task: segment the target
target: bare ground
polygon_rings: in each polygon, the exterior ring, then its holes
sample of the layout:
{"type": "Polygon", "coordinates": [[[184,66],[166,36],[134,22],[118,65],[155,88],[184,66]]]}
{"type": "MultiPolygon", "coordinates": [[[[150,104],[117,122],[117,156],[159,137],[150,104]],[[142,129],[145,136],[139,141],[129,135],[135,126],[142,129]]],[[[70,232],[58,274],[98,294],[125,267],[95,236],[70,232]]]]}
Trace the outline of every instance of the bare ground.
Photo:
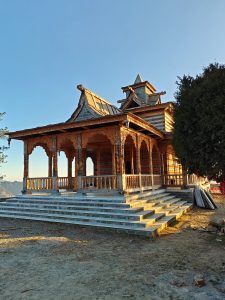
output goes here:
{"type": "Polygon", "coordinates": [[[68,225],[7,219],[0,219],[0,299],[118,299],[197,299],[201,300],[214,299],[225,299],[225,236],[215,231],[210,232],[209,222],[214,216],[225,217],[225,198],[215,195],[215,200],[220,209],[213,211],[198,209],[194,209],[180,219],[180,222],[164,231],[161,237],[154,241],[119,233],[68,225]],[[202,287],[197,287],[194,282],[196,276],[201,277],[206,284],[202,287]]]}

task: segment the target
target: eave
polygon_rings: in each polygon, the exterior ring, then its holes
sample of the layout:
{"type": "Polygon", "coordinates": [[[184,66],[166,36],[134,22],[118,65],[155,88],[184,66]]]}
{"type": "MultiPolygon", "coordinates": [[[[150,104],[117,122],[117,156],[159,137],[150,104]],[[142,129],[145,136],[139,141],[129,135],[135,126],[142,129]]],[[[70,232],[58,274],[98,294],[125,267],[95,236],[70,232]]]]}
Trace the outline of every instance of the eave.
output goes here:
{"type": "Polygon", "coordinates": [[[99,118],[82,121],[67,123],[50,124],[45,126],[28,129],[8,133],[10,139],[23,140],[35,137],[41,136],[52,135],[69,132],[76,132],[84,130],[94,129],[95,128],[104,127],[108,125],[125,125],[129,124],[129,126],[136,130],[157,138],[164,138],[164,134],[159,130],[142,119],[137,116],[130,113],[123,113],[123,114],[104,116],[99,118]]]}
{"type": "Polygon", "coordinates": [[[165,103],[159,104],[151,106],[152,105],[139,106],[141,107],[127,109],[128,112],[128,110],[131,111],[133,113],[138,113],[149,111],[164,110],[168,108],[171,104],[172,106],[174,105],[173,102],[167,102],[165,103]]]}

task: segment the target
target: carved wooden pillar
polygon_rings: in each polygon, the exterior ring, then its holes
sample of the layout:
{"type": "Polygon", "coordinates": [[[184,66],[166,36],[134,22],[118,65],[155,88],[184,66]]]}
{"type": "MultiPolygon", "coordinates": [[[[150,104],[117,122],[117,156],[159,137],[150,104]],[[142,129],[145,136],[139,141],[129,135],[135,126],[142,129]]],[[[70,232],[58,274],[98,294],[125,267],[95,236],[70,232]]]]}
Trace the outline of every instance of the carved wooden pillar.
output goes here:
{"type": "Polygon", "coordinates": [[[112,175],[115,175],[116,173],[116,156],[115,158],[116,154],[116,151],[114,143],[111,147],[112,151],[111,149],[112,157],[112,175]]]}
{"type": "Polygon", "coordinates": [[[29,158],[28,149],[28,145],[27,141],[24,141],[24,168],[23,185],[23,189],[22,193],[24,194],[27,193],[27,179],[29,176],[29,158]]]}
{"type": "Polygon", "coordinates": [[[151,141],[149,138],[149,168],[151,176],[152,190],[154,187],[154,180],[153,169],[152,154],[152,148],[151,141]]]}
{"type": "Polygon", "coordinates": [[[83,176],[83,165],[82,148],[82,138],[81,134],[78,134],[76,138],[76,155],[75,168],[76,178],[77,190],[81,190],[82,188],[82,181],[81,176],[83,176]]]}
{"type": "Polygon", "coordinates": [[[141,168],[140,153],[140,142],[138,134],[136,137],[136,164],[137,174],[139,174],[139,186],[141,190],[142,188],[141,173],[141,168]]]}
{"type": "Polygon", "coordinates": [[[140,174],[141,174],[141,169],[140,154],[140,144],[139,137],[137,134],[136,141],[136,165],[137,173],[140,174]]]}
{"type": "Polygon", "coordinates": [[[124,176],[124,139],[122,135],[123,135],[120,129],[121,128],[117,128],[115,132],[115,147],[116,165],[117,183],[117,187],[121,193],[124,189],[123,174],[124,176]]]}
{"type": "Polygon", "coordinates": [[[133,143],[130,150],[130,156],[131,170],[131,174],[134,174],[134,152],[133,143]]]}
{"type": "Polygon", "coordinates": [[[99,176],[100,174],[100,163],[101,155],[100,151],[101,150],[97,151],[96,156],[96,175],[99,176]]]}
{"type": "Polygon", "coordinates": [[[58,192],[58,186],[57,182],[58,176],[58,161],[57,144],[57,139],[58,138],[54,137],[52,139],[52,146],[53,162],[53,166],[52,183],[52,190],[53,194],[54,192],[58,192]]]}
{"type": "Polygon", "coordinates": [[[71,189],[73,185],[72,180],[72,166],[73,158],[75,158],[71,155],[68,155],[67,158],[68,172],[67,171],[68,179],[68,185],[69,189],[71,189]]]}
{"type": "Polygon", "coordinates": [[[53,158],[51,153],[50,155],[49,153],[48,158],[48,177],[52,177],[52,158],[53,158]]]}
{"type": "Polygon", "coordinates": [[[87,153],[86,149],[82,149],[82,153],[83,167],[83,176],[86,176],[86,165],[87,153]]]}

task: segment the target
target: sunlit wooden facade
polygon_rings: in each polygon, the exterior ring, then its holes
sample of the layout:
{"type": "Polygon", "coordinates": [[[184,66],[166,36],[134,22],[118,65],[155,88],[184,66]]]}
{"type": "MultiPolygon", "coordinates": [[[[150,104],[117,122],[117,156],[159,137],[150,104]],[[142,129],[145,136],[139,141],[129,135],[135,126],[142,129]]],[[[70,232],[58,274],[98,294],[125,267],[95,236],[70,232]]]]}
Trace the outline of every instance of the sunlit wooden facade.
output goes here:
{"type": "Polygon", "coordinates": [[[164,186],[183,186],[188,184],[188,178],[176,158],[171,143],[171,137],[173,126],[173,102],[161,103],[161,97],[165,92],[157,93],[154,87],[147,81],[143,81],[138,74],[134,84],[121,88],[127,97],[118,101],[120,109],[81,85],[77,86],[81,93],[77,108],[66,122],[13,132],[9,134],[10,139],[22,140],[24,144],[24,181],[23,192],[46,191],[56,192],[62,189],[71,190],[79,192],[112,191],[123,193],[152,189],[164,186]],[[48,157],[48,177],[34,178],[29,178],[29,157],[36,146],[42,146],[48,157]],[[67,177],[58,177],[58,156],[60,151],[64,151],[68,161],[67,177]],[[92,160],[94,165],[94,174],[88,177],[86,173],[86,161],[89,156],[92,160]],[[74,173],[72,173],[72,163],[76,164],[74,173]]]}

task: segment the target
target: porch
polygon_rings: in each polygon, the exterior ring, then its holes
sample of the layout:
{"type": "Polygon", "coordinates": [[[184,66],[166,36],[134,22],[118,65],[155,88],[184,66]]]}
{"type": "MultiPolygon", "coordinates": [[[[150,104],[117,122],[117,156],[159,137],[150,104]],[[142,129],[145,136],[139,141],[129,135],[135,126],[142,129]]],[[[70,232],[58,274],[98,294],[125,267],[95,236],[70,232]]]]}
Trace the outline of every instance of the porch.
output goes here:
{"type": "MultiPolygon", "coordinates": [[[[105,175],[101,176],[88,176],[66,177],[59,177],[27,178],[25,183],[27,192],[54,192],[53,186],[57,191],[62,190],[77,192],[114,192],[119,191],[118,179],[116,175],[105,175]]],[[[196,185],[203,183],[205,179],[204,178],[200,178],[193,174],[191,175],[187,175],[184,180],[183,175],[179,174],[168,175],[152,174],[141,174],[137,175],[123,174],[122,177],[122,191],[125,193],[142,192],[144,191],[157,189],[161,187],[183,187],[186,180],[186,186],[190,187],[196,185]]]]}

